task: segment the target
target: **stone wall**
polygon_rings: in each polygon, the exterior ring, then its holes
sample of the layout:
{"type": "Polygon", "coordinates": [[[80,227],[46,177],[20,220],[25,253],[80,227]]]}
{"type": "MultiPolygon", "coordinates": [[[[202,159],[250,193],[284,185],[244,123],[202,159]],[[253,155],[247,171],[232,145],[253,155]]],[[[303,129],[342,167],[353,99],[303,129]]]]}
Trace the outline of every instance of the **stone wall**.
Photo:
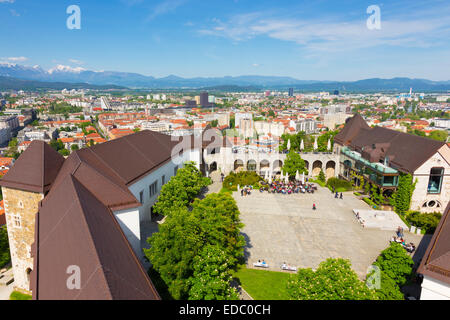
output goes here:
{"type": "Polygon", "coordinates": [[[28,292],[30,287],[29,276],[29,272],[33,267],[33,260],[31,256],[31,246],[34,242],[35,224],[35,216],[38,210],[38,204],[43,198],[43,194],[29,192],[2,187],[7,224],[9,241],[11,254],[11,258],[14,276],[14,288],[24,292],[28,292]],[[17,221],[20,221],[20,226],[17,226],[17,221]]]}
{"type": "Polygon", "coordinates": [[[443,213],[450,199],[450,167],[449,163],[450,159],[444,159],[444,156],[439,152],[438,152],[433,156],[414,172],[413,180],[417,182],[411,201],[411,210],[420,211],[424,213],[429,212],[439,212],[443,213]],[[444,168],[444,175],[440,194],[429,194],[427,190],[430,176],[430,170],[435,167],[444,168]],[[434,201],[437,205],[424,207],[424,203],[430,203],[430,201],[434,201]]]}

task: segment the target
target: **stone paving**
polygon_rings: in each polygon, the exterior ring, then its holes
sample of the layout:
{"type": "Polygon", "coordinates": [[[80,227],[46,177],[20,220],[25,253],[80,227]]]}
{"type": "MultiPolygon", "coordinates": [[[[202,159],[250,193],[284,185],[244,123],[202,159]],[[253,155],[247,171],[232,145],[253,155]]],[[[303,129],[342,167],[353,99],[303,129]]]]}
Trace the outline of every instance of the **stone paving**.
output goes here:
{"type": "MultiPolygon", "coordinates": [[[[323,261],[328,258],[336,258],[340,257],[350,259],[353,268],[361,279],[365,278],[366,271],[382,250],[389,246],[389,241],[394,232],[376,229],[365,229],[357,221],[351,209],[370,209],[366,203],[358,199],[351,193],[344,193],[344,199],[335,199],[333,194],[327,189],[319,187],[318,191],[313,194],[299,194],[287,195],[262,193],[255,191],[249,196],[243,197],[236,191],[233,196],[237,202],[241,212],[241,219],[245,226],[242,232],[247,242],[245,250],[248,267],[253,268],[253,263],[260,259],[264,259],[269,265],[269,270],[281,271],[280,266],[285,262],[290,265],[302,268],[310,267],[314,269],[323,261]],[[317,210],[312,210],[313,203],[317,205],[317,210]]],[[[418,246],[423,236],[405,232],[405,241],[414,243],[418,246]]]]}

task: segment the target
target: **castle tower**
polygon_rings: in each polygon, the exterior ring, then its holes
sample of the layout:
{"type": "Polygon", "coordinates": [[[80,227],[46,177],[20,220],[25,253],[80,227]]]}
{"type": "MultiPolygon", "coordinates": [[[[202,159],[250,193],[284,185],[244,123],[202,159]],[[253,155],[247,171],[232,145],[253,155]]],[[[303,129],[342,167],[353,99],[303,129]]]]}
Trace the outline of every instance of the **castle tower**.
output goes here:
{"type": "Polygon", "coordinates": [[[0,182],[2,188],[11,256],[14,278],[14,289],[29,293],[30,289],[30,275],[33,268],[33,260],[31,256],[31,246],[34,242],[35,236],[35,216],[38,210],[39,203],[50,189],[51,185],[55,179],[59,170],[64,162],[64,158],[47,144],[42,141],[33,141],[0,182]]]}

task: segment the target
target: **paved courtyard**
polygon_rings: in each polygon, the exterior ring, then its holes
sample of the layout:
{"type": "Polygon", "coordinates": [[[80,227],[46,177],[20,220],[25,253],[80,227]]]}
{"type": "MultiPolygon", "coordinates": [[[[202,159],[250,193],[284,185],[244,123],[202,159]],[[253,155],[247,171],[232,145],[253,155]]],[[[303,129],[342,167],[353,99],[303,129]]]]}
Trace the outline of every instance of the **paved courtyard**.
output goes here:
{"type": "MultiPolygon", "coordinates": [[[[241,212],[241,219],[244,224],[243,233],[247,242],[245,250],[248,267],[253,268],[253,263],[263,258],[269,265],[269,270],[280,271],[283,262],[301,268],[310,267],[314,269],[323,261],[328,258],[336,258],[340,257],[350,259],[353,268],[361,278],[365,277],[366,271],[382,250],[388,247],[390,238],[395,234],[391,231],[363,228],[357,221],[351,209],[370,209],[368,205],[358,199],[351,193],[344,193],[344,199],[335,199],[333,194],[327,189],[318,187],[318,191],[313,194],[300,194],[288,195],[253,192],[251,196],[242,197],[237,191],[233,195],[241,212]],[[317,211],[312,210],[313,203],[317,205],[317,211]]],[[[418,247],[423,237],[405,231],[405,241],[415,243],[418,247]]],[[[427,248],[422,243],[419,248],[427,248]]]]}

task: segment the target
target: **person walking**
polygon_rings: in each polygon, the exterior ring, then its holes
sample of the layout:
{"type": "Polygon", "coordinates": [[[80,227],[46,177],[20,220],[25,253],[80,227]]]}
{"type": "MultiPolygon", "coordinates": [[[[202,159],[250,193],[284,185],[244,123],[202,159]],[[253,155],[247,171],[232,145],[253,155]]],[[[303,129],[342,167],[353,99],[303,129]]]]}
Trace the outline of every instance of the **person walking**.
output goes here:
{"type": "Polygon", "coordinates": [[[338,192],[335,193],[335,198],[338,198],[338,192]]]}
{"type": "Polygon", "coordinates": [[[340,195],[340,199],[343,199],[343,193],[341,191],[340,195]]]}
{"type": "Polygon", "coordinates": [[[317,205],[313,204],[313,210],[316,210],[316,206],[317,205]]]}

